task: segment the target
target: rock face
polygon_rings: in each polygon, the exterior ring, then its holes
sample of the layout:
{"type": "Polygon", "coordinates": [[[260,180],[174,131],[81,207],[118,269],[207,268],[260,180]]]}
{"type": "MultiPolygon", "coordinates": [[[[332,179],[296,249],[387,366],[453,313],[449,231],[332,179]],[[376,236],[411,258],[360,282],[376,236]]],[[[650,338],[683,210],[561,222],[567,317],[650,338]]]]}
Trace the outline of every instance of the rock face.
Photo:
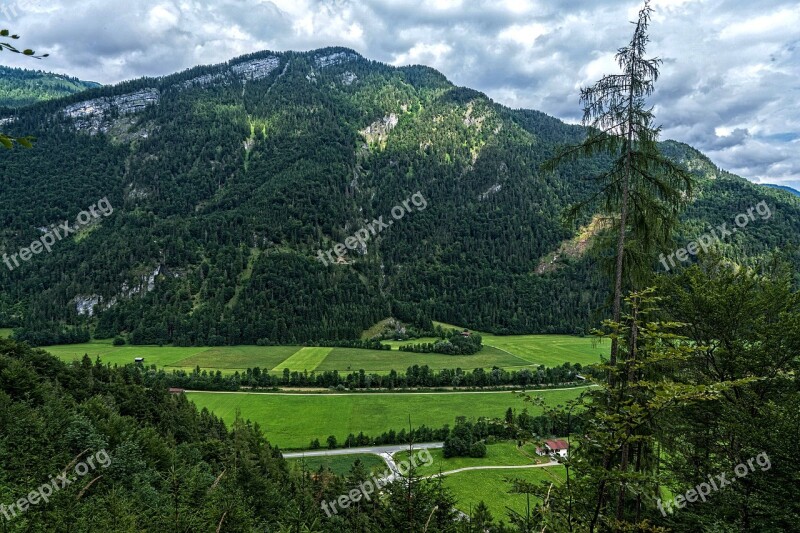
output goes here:
{"type": "Polygon", "coordinates": [[[337,52],[335,53],[318,56],[314,60],[316,67],[321,69],[327,67],[343,63],[345,62],[359,59],[359,55],[353,52],[337,52]]]}
{"type": "Polygon", "coordinates": [[[182,82],[176,86],[180,89],[190,89],[196,87],[201,87],[215,83],[227,83],[226,76],[220,73],[218,74],[207,74],[182,82]]]}
{"type": "Polygon", "coordinates": [[[77,129],[87,131],[92,134],[108,132],[112,125],[112,121],[107,115],[114,111],[121,116],[135,113],[144,109],[149,106],[158,104],[160,100],[160,93],[158,89],[152,88],[147,88],[133,93],[110,97],[102,97],[70,105],[61,111],[64,115],[74,120],[74,124],[77,129]]]}
{"type": "Polygon", "coordinates": [[[87,296],[77,296],[74,300],[76,307],[76,312],[80,315],[84,315],[93,316],[95,307],[101,303],[102,299],[101,295],[91,295],[87,296]]]}
{"type": "Polygon", "coordinates": [[[486,191],[478,196],[479,201],[482,201],[489,197],[490,195],[498,193],[502,188],[502,184],[495,184],[486,191]]]}
{"type": "Polygon", "coordinates": [[[266,58],[249,61],[232,65],[231,69],[236,76],[249,80],[255,80],[262,79],[266,77],[279,66],[280,60],[277,56],[271,56],[266,58]]]}
{"type": "Polygon", "coordinates": [[[342,84],[349,86],[358,80],[357,75],[349,71],[345,71],[340,77],[342,84]]]}
{"type": "MultiPolygon", "coordinates": [[[[158,105],[162,96],[158,88],[147,88],[128,94],[110,97],[101,97],[70,105],[64,108],[62,112],[65,116],[73,119],[76,129],[86,131],[91,134],[108,133],[115,123],[109,116],[113,110],[119,116],[134,114],[151,105],[158,105]]],[[[173,85],[177,90],[184,90],[216,84],[227,84],[236,79],[251,81],[262,79],[270,75],[280,65],[280,58],[276,56],[270,56],[266,58],[246,61],[230,65],[225,71],[212,74],[207,74],[173,85]]]]}
{"type": "Polygon", "coordinates": [[[361,132],[370,144],[376,143],[381,144],[387,140],[389,132],[397,126],[399,119],[395,113],[392,113],[379,120],[374,122],[362,131],[361,132]]]}

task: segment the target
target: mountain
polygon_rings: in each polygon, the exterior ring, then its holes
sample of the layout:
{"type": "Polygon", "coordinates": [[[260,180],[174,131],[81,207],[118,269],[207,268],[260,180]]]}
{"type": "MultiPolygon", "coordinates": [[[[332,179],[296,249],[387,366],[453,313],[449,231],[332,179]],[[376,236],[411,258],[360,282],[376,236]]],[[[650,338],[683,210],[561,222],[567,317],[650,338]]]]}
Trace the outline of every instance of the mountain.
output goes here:
{"type": "MultiPolygon", "coordinates": [[[[0,198],[0,251],[11,255],[103,199],[113,214],[82,217],[92,221],[27,261],[0,265],[0,327],[21,326],[30,341],[43,343],[84,338],[87,326],[102,338],[124,333],[135,343],[173,342],[179,344],[272,343],[358,337],[362,330],[389,316],[424,327],[433,319],[498,333],[583,332],[595,325],[606,302],[606,279],[583,251],[592,220],[582,220],[582,228],[567,228],[560,223],[563,208],[594,191],[592,179],[608,162],[602,158],[571,163],[554,174],[540,172],[539,167],[560,144],[580,140],[583,130],[536,111],[507,109],[478,91],[454,86],[440,73],[425,66],[392,67],[366,59],[344,47],[304,52],[262,52],[160,78],[144,78],[32,105],[5,119],[6,134],[31,134],[39,138],[33,150],[0,151],[4,190],[0,198]],[[331,265],[326,251],[337,245],[348,254],[331,265]]],[[[677,242],[682,245],[766,199],[777,216],[755,223],[719,245],[722,253],[748,261],[793,243],[800,227],[800,203],[723,171],[690,146],[666,141],[662,149],[701,179],[677,242]]]]}
{"type": "Polygon", "coordinates": [[[773,188],[779,190],[781,190],[787,192],[796,196],[800,196],[800,191],[797,190],[791,187],[773,184],[764,184],[765,187],[773,188]]]}
{"type": "Polygon", "coordinates": [[[38,70],[30,70],[0,66],[0,107],[15,108],[23,107],[39,101],[49,100],[69,95],[100,86],[100,84],[38,70]]]}

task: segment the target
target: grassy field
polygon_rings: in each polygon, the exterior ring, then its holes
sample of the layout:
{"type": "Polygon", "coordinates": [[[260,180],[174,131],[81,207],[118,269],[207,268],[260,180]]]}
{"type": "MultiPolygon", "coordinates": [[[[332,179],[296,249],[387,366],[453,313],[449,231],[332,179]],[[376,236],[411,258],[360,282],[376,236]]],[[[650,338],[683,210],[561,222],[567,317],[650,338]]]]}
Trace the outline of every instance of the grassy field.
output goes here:
{"type": "Polygon", "coordinates": [[[318,457],[308,457],[300,459],[286,459],[292,469],[301,470],[303,460],[305,464],[306,471],[316,471],[321,467],[325,467],[329,469],[334,473],[338,475],[347,475],[356,459],[360,459],[368,471],[374,474],[383,474],[388,468],[385,462],[379,456],[371,454],[359,454],[355,455],[318,457]]]}
{"type": "MultiPolygon", "coordinates": [[[[610,350],[610,343],[599,343],[595,337],[580,337],[565,335],[517,335],[499,336],[488,333],[478,332],[482,336],[483,344],[525,360],[524,365],[544,365],[550,367],[559,366],[565,362],[585,364],[599,363],[601,354],[607,356],[610,350]]],[[[439,322],[434,322],[435,325],[440,325],[444,328],[464,329],[460,327],[439,322]]]]}
{"type": "MultiPolygon", "coordinates": [[[[472,458],[466,457],[444,458],[442,449],[429,450],[434,462],[428,466],[422,466],[417,469],[418,475],[426,476],[467,467],[480,466],[518,466],[544,462],[550,460],[535,454],[535,446],[530,443],[518,449],[516,442],[509,441],[487,445],[487,456],[480,458],[472,458]]],[[[409,452],[403,451],[395,454],[396,461],[407,460],[409,452]]]]}
{"type": "Polygon", "coordinates": [[[203,349],[198,353],[175,364],[184,367],[194,368],[198,366],[204,369],[237,370],[241,371],[251,368],[259,367],[263,370],[268,370],[275,367],[298,351],[301,346],[228,346],[203,349]]]}
{"type": "MultiPolygon", "coordinates": [[[[223,393],[193,392],[186,394],[199,408],[207,408],[229,423],[233,421],[238,410],[243,418],[258,423],[272,443],[287,449],[306,449],[312,439],[318,438],[322,441],[332,434],[341,442],[351,433],[358,434],[360,430],[372,437],[389,430],[407,428],[409,414],[413,426],[425,425],[429,427],[438,428],[446,424],[453,425],[456,416],[465,415],[472,417],[501,417],[509,406],[521,411],[526,405],[519,396],[508,392],[454,393],[306,394],[223,393]]],[[[551,405],[563,404],[579,394],[583,389],[545,390],[538,393],[551,405]]],[[[530,414],[538,414],[537,408],[529,408],[530,414]]]]}
{"type": "Polygon", "coordinates": [[[13,330],[10,328],[0,328],[0,338],[9,338],[13,330]]]}
{"type": "MultiPolygon", "coordinates": [[[[146,365],[154,364],[167,370],[176,369],[192,370],[198,366],[205,370],[231,373],[257,367],[278,374],[287,368],[292,371],[338,371],[342,373],[355,372],[362,369],[368,372],[385,374],[393,370],[404,372],[410,365],[426,365],[434,370],[462,368],[469,371],[479,368],[489,369],[495,366],[509,370],[516,370],[538,366],[559,366],[565,362],[587,364],[599,362],[601,354],[608,354],[608,344],[597,344],[595,339],[560,335],[525,335],[503,336],[482,333],[484,344],[483,351],[471,356],[452,356],[441,354],[421,354],[398,351],[401,345],[436,341],[433,337],[406,341],[387,341],[393,350],[366,350],[351,348],[326,348],[291,346],[232,346],[218,347],[126,346],[114,347],[108,339],[81,344],[50,346],[45,349],[65,361],[80,360],[86,353],[93,361],[99,356],[103,362],[121,365],[132,363],[135,357],[144,357],[146,365]]],[[[11,329],[0,329],[0,336],[10,335],[11,329]]],[[[441,323],[435,323],[447,328],[457,327],[441,323]]]]}
{"type": "Polygon", "coordinates": [[[210,349],[205,347],[137,346],[126,345],[118,347],[112,346],[110,341],[94,341],[89,343],[66,345],[49,346],[45,348],[48,352],[66,361],[80,360],[86,353],[93,361],[99,356],[102,362],[121,365],[133,363],[135,358],[144,356],[146,365],[155,364],[160,367],[175,365],[179,362],[210,349]]]}
{"type": "Polygon", "coordinates": [[[304,347],[299,350],[286,359],[279,365],[272,369],[272,372],[279,373],[285,369],[301,371],[314,371],[328,356],[334,348],[316,347],[304,347]]]}
{"type": "MultiPolygon", "coordinates": [[[[502,519],[507,522],[508,507],[524,515],[527,507],[527,499],[525,494],[516,494],[510,493],[513,485],[506,480],[518,479],[537,484],[542,481],[556,483],[562,483],[565,479],[565,469],[561,466],[552,467],[506,470],[480,470],[468,471],[449,475],[444,478],[444,485],[449,488],[457,500],[456,507],[468,515],[481,500],[485,502],[492,514],[495,520],[502,519]]],[[[530,501],[531,513],[539,501],[532,496],[530,501]]]]}
{"type": "Polygon", "coordinates": [[[528,364],[525,360],[486,346],[482,351],[474,355],[466,356],[454,356],[431,353],[427,354],[406,352],[396,350],[386,351],[336,348],[330,354],[316,369],[320,371],[335,370],[342,372],[355,371],[361,369],[371,372],[388,371],[394,369],[403,373],[409,366],[418,365],[426,365],[435,370],[447,368],[461,368],[467,370],[472,370],[476,368],[508,367],[528,364]]]}

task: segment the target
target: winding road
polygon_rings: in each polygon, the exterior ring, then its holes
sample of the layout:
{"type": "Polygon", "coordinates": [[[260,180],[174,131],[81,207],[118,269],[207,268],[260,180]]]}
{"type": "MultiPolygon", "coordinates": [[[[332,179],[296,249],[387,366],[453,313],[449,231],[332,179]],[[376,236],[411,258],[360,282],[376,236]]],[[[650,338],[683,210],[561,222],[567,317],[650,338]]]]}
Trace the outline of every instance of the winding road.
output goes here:
{"type": "MultiPolygon", "coordinates": [[[[282,456],[288,459],[293,458],[348,455],[365,454],[372,454],[380,456],[387,465],[391,474],[384,479],[390,482],[402,475],[393,456],[397,452],[408,450],[409,445],[392,445],[388,446],[365,447],[328,450],[319,450],[300,452],[286,453],[282,456]]],[[[473,470],[492,470],[540,468],[558,466],[562,463],[552,460],[546,463],[522,465],[485,465],[460,468],[431,475],[425,478],[428,479],[473,470]]],[[[434,442],[432,443],[421,443],[412,445],[412,450],[433,449],[443,448],[443,442],[434,442]]]]}

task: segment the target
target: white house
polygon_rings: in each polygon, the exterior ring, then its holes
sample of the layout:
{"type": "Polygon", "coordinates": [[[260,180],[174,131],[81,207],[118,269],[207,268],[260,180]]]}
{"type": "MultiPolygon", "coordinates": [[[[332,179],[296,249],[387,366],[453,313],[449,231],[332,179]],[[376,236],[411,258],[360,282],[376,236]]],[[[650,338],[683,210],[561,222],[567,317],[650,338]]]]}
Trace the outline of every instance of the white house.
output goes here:
{"type": "Polygon", "coordinates": [[[543,448],[537,448],[537,453],[540,455],[549,455],[554,457],[557,456],[562,458],[566,458],[569,446],[568,441],[561,439],[557,439],[553,440],[546,440],[543,448]]]}

